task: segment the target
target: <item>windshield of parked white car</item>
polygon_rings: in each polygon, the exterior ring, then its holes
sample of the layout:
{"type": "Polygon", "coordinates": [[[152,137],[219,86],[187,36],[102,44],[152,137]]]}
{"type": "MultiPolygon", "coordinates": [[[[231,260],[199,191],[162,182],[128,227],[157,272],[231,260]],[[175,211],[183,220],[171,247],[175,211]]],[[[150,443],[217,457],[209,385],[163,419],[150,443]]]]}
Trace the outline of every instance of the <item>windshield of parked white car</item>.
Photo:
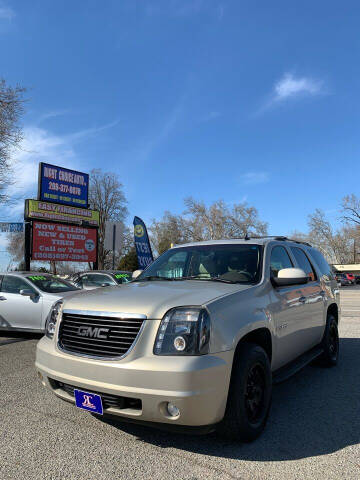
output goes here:
{"type": "Polygon", "coordinates": [[[220,281],[227,283],[256,283],[259,281],[261,272],[261,246],[253,244],[219,244],[215,245],[202,245],[176,248],[168,250],[150,265],[135,281],[166,280],[197,280],[220,281]]]}
{"type": "Polygon", "coordinates": [[[131,273],[123,272],[116,272],[112,274],[118,284],[129,283],[127,282],[131,281],[131,273]]]}
{"type": "Polygon", "coordinates": [[[37,287],[42,291],[48,293],[57,293],[80,290],[78,288],[66,281],[51,275],[30,275],[26,277],[26,278],[37,287]]]}

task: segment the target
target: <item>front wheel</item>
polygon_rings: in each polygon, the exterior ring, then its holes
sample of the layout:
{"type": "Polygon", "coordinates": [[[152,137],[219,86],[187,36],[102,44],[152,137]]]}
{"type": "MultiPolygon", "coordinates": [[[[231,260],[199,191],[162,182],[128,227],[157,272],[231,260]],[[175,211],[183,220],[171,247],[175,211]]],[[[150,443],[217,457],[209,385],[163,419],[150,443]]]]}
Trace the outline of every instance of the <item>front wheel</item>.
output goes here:
{"type": "Polygon", "coordinates": [[[255,440],[261,433],[265,426],[269,412],[271,402],[272,384],[272,377],[269,359],[266,353],[260,346],[253,344],[245,343],[235,358],[233,368],[226,409],[224,418],[218,427],[218,432],[223,436],[230,439],[248,442],[255,440]]]}

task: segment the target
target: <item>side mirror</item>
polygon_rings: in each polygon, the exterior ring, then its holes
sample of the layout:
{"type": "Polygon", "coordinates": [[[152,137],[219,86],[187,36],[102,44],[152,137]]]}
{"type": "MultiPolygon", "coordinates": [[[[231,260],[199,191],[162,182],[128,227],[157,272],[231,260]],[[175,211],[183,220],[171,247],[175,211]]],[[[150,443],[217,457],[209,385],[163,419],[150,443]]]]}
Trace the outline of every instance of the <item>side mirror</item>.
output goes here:
{"type": "Polygon", "coordinates": [[[275,286],[288,286],[300,284],[305,284],[308,282],[308,278],[306,274],[302,269],[298,268],[286,268],[279,270],[277,277],[273,277],[272,280],[275,286]]]}
{"type": "Polygon", "coordinates": [[[137,270],[135,270],[132,274],[132,278],[133,280],[137,278],[142,272],[144,270],[139,269],[137,270]]]}
{"type": "Polygon", "coordinates": [[[31,298],[35,298],[36,296],[35,292],[29,289],[21,289],[19,293],[23,296],[27,296],[31,298]]]}

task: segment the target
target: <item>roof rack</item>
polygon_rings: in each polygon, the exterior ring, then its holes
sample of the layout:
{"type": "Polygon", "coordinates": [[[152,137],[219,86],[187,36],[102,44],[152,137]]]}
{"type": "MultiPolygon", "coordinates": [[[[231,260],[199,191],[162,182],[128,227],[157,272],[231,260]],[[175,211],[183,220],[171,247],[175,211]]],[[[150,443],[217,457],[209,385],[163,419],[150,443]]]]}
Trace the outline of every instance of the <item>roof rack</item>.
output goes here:
{"type": "Polygon", "coordinates": [[[246,234],[244,238],[245,240],[258,239],[267,239],[267,238],[276,240],[281,241],[290,241],[296,243],[301,244],[312,247],[310,243],[303,241],[290,238],[289,238],[285,236],[274,235],[272,236],[268,235],[264,236],[255,236],[246,234]]]}

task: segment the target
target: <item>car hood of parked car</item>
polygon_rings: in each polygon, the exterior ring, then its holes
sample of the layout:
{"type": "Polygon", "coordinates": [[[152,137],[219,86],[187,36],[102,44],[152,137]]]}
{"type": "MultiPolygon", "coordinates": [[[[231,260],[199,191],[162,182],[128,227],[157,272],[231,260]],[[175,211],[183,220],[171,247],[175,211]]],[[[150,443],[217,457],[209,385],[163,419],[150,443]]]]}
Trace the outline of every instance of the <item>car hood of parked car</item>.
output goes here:
{"type": "Polygon", "coordinates": [[[150,319],[161,319],[166,312],[171,308],[179,306],[198,306],[203,305],[219,297],[249,288],[252,285],[238,284],[230,284],[213,281],[197,280],[168,281],[163,280],[133,282],[113,287],[105,287],[89,291],[83,291],[68,298],[65,298],[64,309],[73,310],[130,313],[138,313],[146,315],[150,319]]]}
{"type": "Polygon", "coordinates": [[[58,300],[72,297],[74,294],[77,295],[83,293],[83,290],[73,290],[71,291],[70,291],[54,293],[43,292],[44,298],[49,301],[54,302],[58,300]]]}

